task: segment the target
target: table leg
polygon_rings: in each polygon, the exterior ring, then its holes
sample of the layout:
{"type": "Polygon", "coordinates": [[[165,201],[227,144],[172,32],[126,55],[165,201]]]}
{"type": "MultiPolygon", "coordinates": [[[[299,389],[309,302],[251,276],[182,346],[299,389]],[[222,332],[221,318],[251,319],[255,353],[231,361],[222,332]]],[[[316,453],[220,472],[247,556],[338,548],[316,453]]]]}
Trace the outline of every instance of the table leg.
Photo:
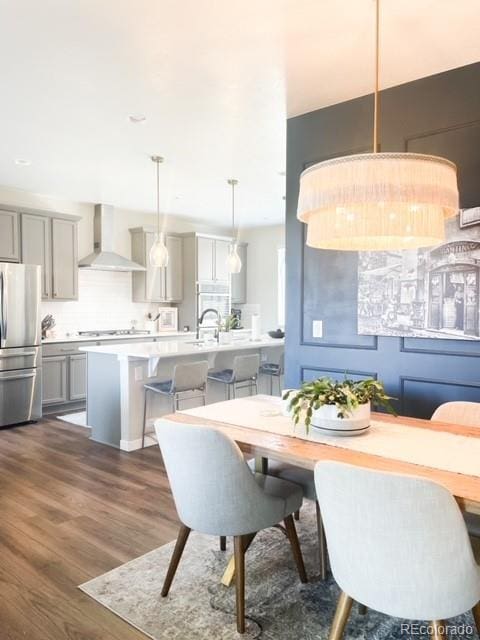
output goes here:
{"type": "MultiPolygon", "coordinates": [[[[220,582],[225,586],[228,587],[232,584],[235,573],[235,562],[234,555],[232,555],[229,561],[220,582]]],[[[244,544],[244,552],[246,552],[255,537],[256,533],[243,536],[244,544]]]]}
{"type": "Polygon", "coordinates": [[[268,472],[268,458],[264,457],[255,457],[255,472],[264,474],[265,476],[268,472]]]}

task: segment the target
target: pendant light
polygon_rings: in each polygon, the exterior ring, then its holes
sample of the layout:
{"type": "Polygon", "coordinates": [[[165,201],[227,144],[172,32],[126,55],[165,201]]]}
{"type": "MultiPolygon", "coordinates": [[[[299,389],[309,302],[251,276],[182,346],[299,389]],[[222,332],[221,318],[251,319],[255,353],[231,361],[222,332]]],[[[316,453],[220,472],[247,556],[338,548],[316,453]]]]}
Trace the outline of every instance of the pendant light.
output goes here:
{"type": "Polygon", "coordinates": [[[229,254],[227,258],[227,268],[231,274],[237,274],[241,272],[242,264],[239,254],[238,256],[238,246],[235,237],[235,187],[238,183],[238,180],[234,179],[228,179],[227,182],[232,188],[232,242],[229,249],[229,254]]]}
{"type": "Polygon", "coordinates": [[[379,42],[380,0],[376,0],[374,121],[373,153],[345,156],[318,163],[308,168],[301,174],[297,218],[307,224],[307,245],[316,248],[340,250],[390,250],[409,249],[440,244],[445,239],[445,219],[458,214],[459,199],[455,164],[443,158],[429,155],[403,152],[396,153],[379,151],[378,129],[379,115],[379,42]]]}
{"type": "Polygon", "coordinates": [[[150,264],[154,267],[167,267],[169,258],[168,250],[165,244],[164,234],[161,230],[160,219],[159,190],[159,165],[164,162],[164,158],[160,156],[151,156],[151,160],[156,164],[156,178],[157,200],[157,231],[155,236],[155,240],[150,250],[149,255],[150,264]]]}

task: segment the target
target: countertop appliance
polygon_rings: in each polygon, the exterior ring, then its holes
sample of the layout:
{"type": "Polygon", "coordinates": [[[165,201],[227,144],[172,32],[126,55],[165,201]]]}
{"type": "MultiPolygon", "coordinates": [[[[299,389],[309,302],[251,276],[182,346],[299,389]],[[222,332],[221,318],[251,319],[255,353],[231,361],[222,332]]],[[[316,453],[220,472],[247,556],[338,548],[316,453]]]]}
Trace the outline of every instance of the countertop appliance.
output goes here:
{"type": "Polygon", "coordinates": [[[93,337],[110,336],[114,335],[123,336],[150,335],[150,331],[146,330],[126,329],[113,329],[109,330],[99,330],[79,331],[78,334],[80,336],[89,336],[93,337]]]}
{"type": "Polygon", "coordinates": [[[4,263],[0,263],[0,427],[38,420],[42,416],[41,395],[41,322],[40,316],[41,278],[40,266],[4,263]]]}

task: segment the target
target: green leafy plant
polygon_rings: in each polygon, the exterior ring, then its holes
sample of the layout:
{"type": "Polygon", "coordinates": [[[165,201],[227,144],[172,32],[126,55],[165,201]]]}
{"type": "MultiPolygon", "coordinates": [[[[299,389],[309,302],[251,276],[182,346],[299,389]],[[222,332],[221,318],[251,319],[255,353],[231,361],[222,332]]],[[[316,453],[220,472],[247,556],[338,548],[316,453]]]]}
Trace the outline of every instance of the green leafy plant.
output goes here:
{"type": "Polygon", "coordinates": [[[340,382],[327,377],[323,377],[311,382],[305,382],[299,390],[287,390],[283,396],[283,400],[290,400],[288,407],[292,414],[296,426],[303,415],[306,428],[308,433],[314,411],[325,405],[336,405],[338,418],[346,418],[359,406],[368,402],[377,407],[382,407],[392,414],[397,415],[390,402],[393,398],[387,395],[382,383],[374,379],[368,379],[357,381],[346,378],[340,382]]]}
{"type": "Polygon", "coordinates": [[[236,329],[238,326],[238,319],[235,315],[231,314],[231,315],[226,316],[223,321],[219,325],[219,330],[227,332],[231,330],[236,329]]]}

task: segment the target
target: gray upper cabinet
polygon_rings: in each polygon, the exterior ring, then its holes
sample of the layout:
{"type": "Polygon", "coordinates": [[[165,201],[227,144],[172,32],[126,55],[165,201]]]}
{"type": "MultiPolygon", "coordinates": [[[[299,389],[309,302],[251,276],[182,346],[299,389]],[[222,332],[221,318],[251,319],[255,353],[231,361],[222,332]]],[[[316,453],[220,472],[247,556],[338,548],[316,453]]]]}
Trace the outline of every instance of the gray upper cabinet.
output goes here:
{"type": "Polygon", "coordinates": [[[133,272],[133,285],[132,298],[134,302],[181,302],[183,295],[183,242],[181,237],[174,234],[167,234],[165,240],[169,255],[169,262],[166,268],[151,267],[149,260],[149,253],[155,239],[155,233],[153,229],[146,227],[130,228],[132,247],[132,259],[146,268],[146,271],[133,272]]]}
{"type": "Polygon", "coordinates": [[[22,214],[21,219],[21,259],[23,263],[28,264],[40,265],[42,273],[42,298],[47,299],[51,298],[52,291],[51,250],[51,220],[47,217],[28,214],[22,214]]]}
{"type": "MultiPolygon", "coordinates": [[[[41,266],[42,298],[56,300],[76,300],[78,296],[78,276],[77,227],[78,217],[28,209],[15,212],[0,211],[0,246],[6,245],[7,241],[4,237],[2,230],[6,232],[6,216],[2,217],[3,213],[14,216],[15,223],[11,229],[19,229],[14,233],[19,245],[18,252],[18,260],[25,264],[35,264],[41,266]]],[[[0,260],[9,259],[2,254],[0,260]]]]}
{"type": "Polygon", "coordinates": [[[214,274],[214,280],[218,282],[228,283],[230,279],[230,274],[228,269],[227,260],[231,243],[223,240],[215,240],[214,274]]]}
{"type": "Polygon", "coordinates": [[[77,299],[78,295],[78,269],[77,265],[78,261],[77,248],[77,222],[58,218],[52,218],[52,270],[53,292],[53,299],[62,300],[77,299]]]}
{"type": "Polygon", "coordinates": [[[214,249],[215,239],[204,237],[197,237],[197,279],[200,281],[205,281],[210,282],[214,280],[214,249]]]}
{"type": "Polygon", "coordinates": [[[169,255],[169,264],[165,271],[165,284],[166,300],[174,302],[180,302],[183,297],[183,241],[181,237],[177,236],[166,236],[166,244],[169,255]]]}
{"type": "Polygon", "coordinates": [[[216,282],[228,284],[230,276],[227,265],[227,259],[229,251],[230,242],[227,240],[218,239],[207,237],[197,236],[197,279],[201,282],[216,282]]]}
{"type": "Polygon", "coordinates": [[[19,218],[18,213],[14,211],[0,210],[0,261],[18,262],[20,259],[19,234],[19,218]]]}
{"type": "Polygon", "coordinates": [[[231,300],[232,304],[242,304],[246,303],[247,299],[247,243],[238,243],[238,253],[242,263],[242,268],[239,274],[231,274],[231,300]]]}

